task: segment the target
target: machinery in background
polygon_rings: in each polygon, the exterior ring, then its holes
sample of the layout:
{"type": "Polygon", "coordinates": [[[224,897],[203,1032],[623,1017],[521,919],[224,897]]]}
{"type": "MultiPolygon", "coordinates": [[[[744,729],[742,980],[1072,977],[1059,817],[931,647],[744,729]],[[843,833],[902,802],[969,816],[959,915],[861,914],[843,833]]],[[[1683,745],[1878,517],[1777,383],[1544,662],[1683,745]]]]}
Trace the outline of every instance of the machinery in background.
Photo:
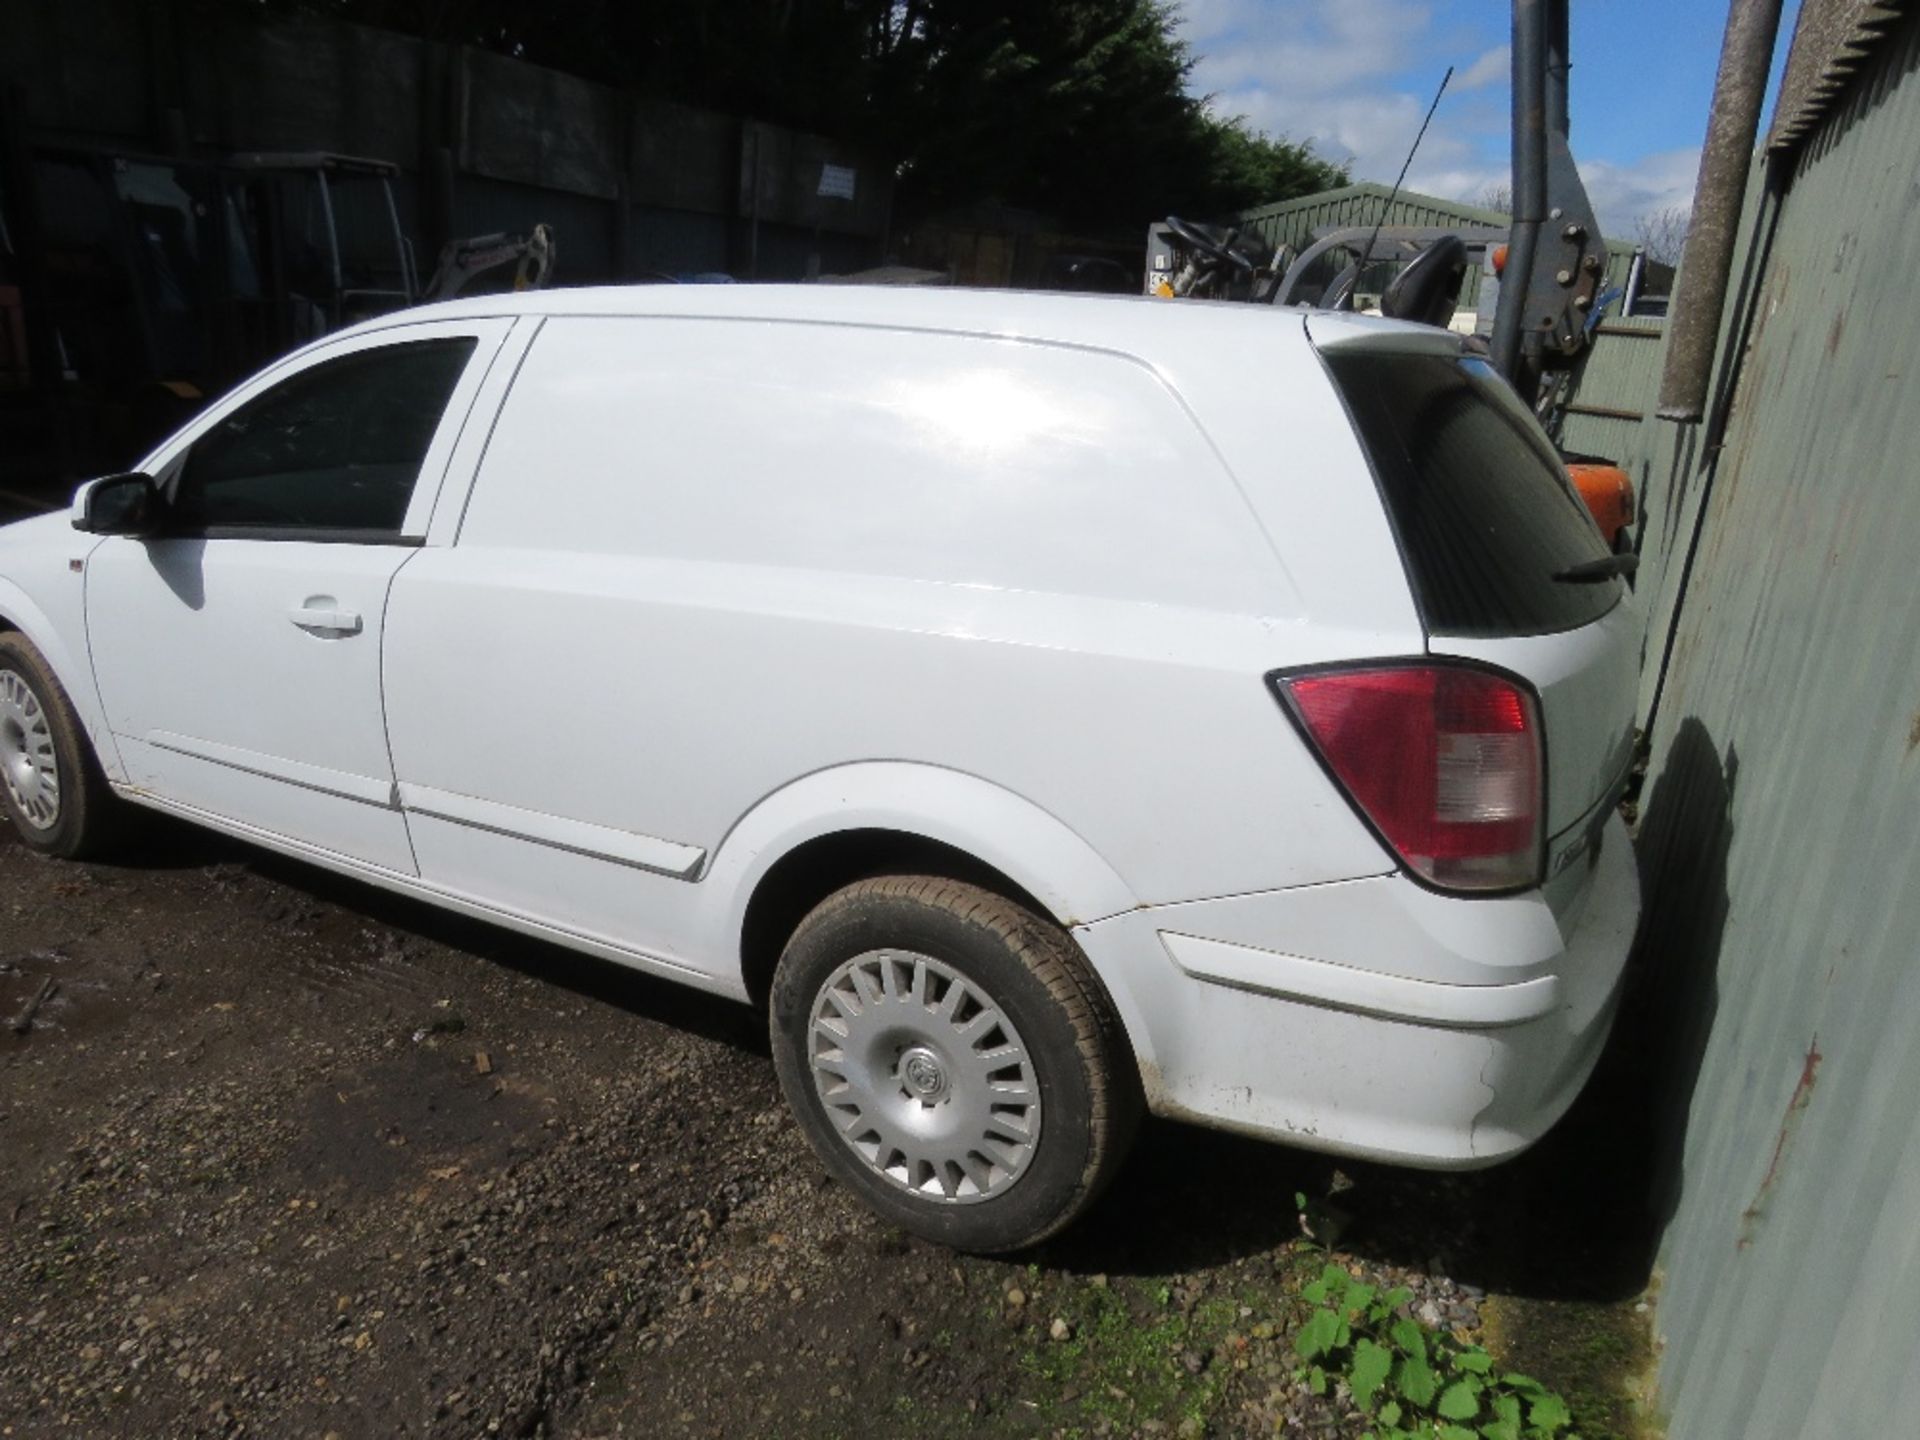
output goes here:
{"type": "Polygon", "coordinates": [[[400,168],[388,161],[323,152],[255,152],[214,159],[163,157],[56,144],[20,145],[16,139],[0,153],[0,489],[54,495],[74,478],[122,466],[232,383],[300,344],[383,313],[484,288],[537,288],[551,280],[555,249],[551,230],[456,241],[444,248],[434,275],[423,284],[395,195],[400,168]]]}
{"type": "MultiPolygon", "coordinates": [[[[1560,410],[1573,388],[1603,311],[1619,292],[1604,291],[1608,252],[1568,143],[1568,0],[1512,0],[1513,217],[1510,229],[1439,229],[1385,224],[1394,197],[1390,193],[1376,226],[1322,228],[1298,255],[1231,226],[1198,225],[1173,216],[1149,228],[1146,290],[1153,295],[1371,311],[1396,319],[1462,330],[1478,338],[1490,360],[1555,435],[1560,410]],[[1479,267],[1478,304],[1469,318],[1456,315],[1466,276],[1479,267]]],[[[1615,549],[1630,548],[1634,508],[1632,485],[1625,473],[1598,457],[1568,457],[1570,478],[1615,549]]]]}
{"type": "Polygon", "coordinates": [[[1147,293],[1162,298],[1205,298],[1274,303],[1275,285],[1291,256],[1285,247],[1270,247],[1260,237],[1237,228],[1186,221],[1175,215],[1149,228],[1147,258],[1147,293]]]}
{"type": "Polygon", "coordinates": [[[501,233],[449,242],[441,251],[434,272],[418,296],[422,303],[449,299],[464,293],[517,292],[544,288],[555,264],[555,245],[550,227],[538,223],[529,234],[501,233]]]}
{"type": "Polygon", "coordinates": [[[1199,225],[1172,216],[1149,228],[1146,289],[1151,294],[1349,309],[1377,308],[1380,313],[1431,324],[1450,325],[1470,263],[1499,273],[1498,306],[1472,329],[1486,336],[1491,361],[1532,404],[1581,363],[1605,301],[1606,247],[1568,143],[1568,0],[1512,0],[1513,104],[1513,217],[1510,230],[1441,230],[1387,225],[1391,196],[1384,206],[1379,226],[1316,231],[1314,242],[1297,257],[1234,227],[1199,225]],[[1496,248],[1506,252],[1498,268],[1492,262],[1496,248]]]}
{"type": "MultiPolygon", "coordinates": [[[[1312,244],[1298,253],[1236,228],[1202,225],[1171,216],[1149,230],[1150,293],[1169,298],[1210,298],[1368,312],[1475,333],[1491,332],[1492,312],[1456,314],[1465,279],[1472,266],[1493,274],[1492,255],[1506,244],[1507,231],[1490,228],[1460,229],[1412,226],[1328,226],[1315,230],[1312,244]]],[[[1491,294],[1495,286],[1483,282],[1482,293],[1491,294]]]]}
{"type": "Polygon", "coordinates": [[[1597,456],[1570,455],[1562,453],[1570,479],[1613,551],[1618,554],[1634,550],[1631,528],[1638,518],[1634,486],[1626,471],[1611,461],[1597,456]]]}
{"type": "Polygon", "coordinates": [[[240,153],[219,167],[238,196],[245,231],[240,241],[251,244],[260,267],[263,298],[281,310],[282,324],[275,338],[284,348],[416,302],[421,292],[412,244],[401,225],[393,187],[400,172],[391,162],[324,152],[240,153]]]}

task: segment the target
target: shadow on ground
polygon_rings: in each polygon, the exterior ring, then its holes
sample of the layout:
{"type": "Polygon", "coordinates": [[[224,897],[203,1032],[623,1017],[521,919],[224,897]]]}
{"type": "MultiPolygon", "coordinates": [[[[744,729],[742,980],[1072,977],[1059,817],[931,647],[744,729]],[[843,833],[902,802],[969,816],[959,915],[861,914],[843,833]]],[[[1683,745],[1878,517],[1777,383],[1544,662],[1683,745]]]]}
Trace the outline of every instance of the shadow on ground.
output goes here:
{"type": "MultiPolygon", "coordinates": [[[[1703,726],[1689,719],[1675,738],[1645,807],[1639,846],[1647,915],[1620,1019],[1591,1084],[1566,1119],[1535,1148],[1512,1162],[1481,1172],[1442,1174],[1349,1162],[1174,1124],[1149,1121],[1117,1186],[1084,1221],[1046,1248],[1045,1263],[1076,1273],[1164,1275],[1224,1264],[1284,1245],[1299,1234],[1298,1192],[1335,1207],[1345,1247],[1401,1266],[1425,1267],[1490,1291],[1547,1301],[1618,1302],[1643,1292],[1677,1195],[1687,1112],[1715,1007],[1714,973],[1725,918],[1730,799],[1739,761],[1731,753],[1723,763],[1703,726]]],[[[752,1009],[264,852],[193,827],[153,817],[125,868],[155,872],[241,864],[294,891],[423,940],[450,946],[568,992],[762,1057],[769,1051],[761,1017],[752,1009]]]]}
{"type": "Polygon", "coordinates": [[[154,812],[140,812],[129,819],[136,829],[108,869],[158,874],[240,866],[322,906],[334,907],[424,941],[448,946],[594,1001],[763,1056],[770,1053],[761,1018],[743,1005],[377,887],[154,812]]]}
{"type": "Polygon", "coordinates": [[[1488,1172],[1436,1174],[1346,1162],[1171,1124],[1149,1123],[1118,1184],[1080,1224],[1032,1256],[965,1258],[887,1230],[831,1185],[783,1117],[756,1011],[159,819],[121,866],[55,867],[0,841],[0,960],[10,1005],[48,976],[61,982],[35,1030],[0,1047],[0,1108],[15,1226],[0,1229],[0,1299],[34,1331],[31,1347],[0,1333],[0,1394],[13,1414],[92,1416],[92,1434],[186,1432],[220,1406],[259,1432],[387,1436],[403,1409],[425,1433],[667,1434],[791,1434],[1008,1435],[1202,1426],[1208,1435],[1336,1432],[1338,1415],[1292,1382],[1300,1286],[1324,1261],[1301,1245],[1296,1192],[1310,1197],[1332,1258],[1387,1285],[1409,1284],[1435,1327],[1459,1326],[1566,1395],[1590,1440],[1641,1433],[1627,1379],[1650,1363],[1646,1319],[1635,1310],[1676,1192],[1691,1093],[1714,1010],[1735,762],[1695,723],[1678,732],[1648,795],[1640,850],[1649,919],[1614,1042],[1580,1104],[1532,1153],[1488,1172]],[[113,1387],[141,1386],[142,1432],[111,1424],[113,1387]]]}

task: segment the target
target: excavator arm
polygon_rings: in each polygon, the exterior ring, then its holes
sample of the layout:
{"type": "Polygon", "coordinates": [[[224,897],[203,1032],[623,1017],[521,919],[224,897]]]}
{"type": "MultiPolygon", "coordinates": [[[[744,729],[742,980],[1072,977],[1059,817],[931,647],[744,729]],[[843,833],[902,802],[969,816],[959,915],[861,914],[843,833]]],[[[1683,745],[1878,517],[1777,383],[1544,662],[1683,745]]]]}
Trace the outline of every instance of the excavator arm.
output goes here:
{"type": "Polygon", "coordinates": [[[537,223],[529,234],[493,234],[450,241],[441,251],[433,274],[422,288],[421,303],[449,299],[469,290],[479,277],[510,265],[514,267],[510,284],[490,283],[483,288],[489,290],[510,289],[516,292],[542,288],[552,273],[556,246],[549,226],[537,223]]]}

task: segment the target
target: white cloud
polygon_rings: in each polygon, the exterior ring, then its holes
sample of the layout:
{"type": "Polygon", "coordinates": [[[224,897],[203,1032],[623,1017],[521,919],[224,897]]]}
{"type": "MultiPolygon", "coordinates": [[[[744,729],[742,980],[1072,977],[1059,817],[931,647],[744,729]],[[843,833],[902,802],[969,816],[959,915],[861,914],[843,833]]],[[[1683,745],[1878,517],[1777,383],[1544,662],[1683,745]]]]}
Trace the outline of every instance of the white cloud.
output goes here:
{"type": "MultiPolygon", "coordinates": [[[[1457,70],[1408,175],[1407,189],[1476,204],[1488,189],[1510,183],[1509,46],[1489,43],[1488,28],[1441,22],[1426,0],[1181,0],[1183,33],[1197,56],[1190,88],[1209,98],[1217,114],[1242,116],[1257,130],[1312,145],[1325,158],[1350,164],[1354,179],[1391,183],[1405,159],[1445,65],[1452,59],[1457,70]]],[[[1628,163],[1582,159],[1581,170],[1603,232],[1612,237],[1631,238],[1638,217],[1690,203],[1700,151],[1694,148],[1653,153],[1628,163]]]]}
{"type": "Polygon", "coordinates": [[[1510,188],[1510,170],[1507,166],[1472,165],[1429,171],[1417,167],[1409,173],[1407,188],[1420,193],[1477,206],[1482,205],[1489,191],[1496,188],[1510,188]]]}
{"type": "MultiPolygon", "coordinates": [[[[1351,164],[1356,178],[1392,181],[1432,97],[1404,88],[1405,77],[1431,69],[1434,84],[1444,70],[1443,45],[1434,34],[1433,7],[1422,0],[1301,0],[1281,6],[1266,0],[1183,0],[1185,32],[1198,57],[1191,83],[1223,115],[1243,115],[1255,128],[1296,141],[1310,141],[1326,158],[1351,164]]],[[[1444,101],[1420,153],[1421,164],[1429,169],[1458,168],[1478,153],[1481,118],[1444,101]]],[[[1472,61],[1469,70],[1493,66],[1503,46],[1472,61]]]]}
{"type": "Polygon", "coordinates": [[[1465,92],[1508,81],[1511,73],[1511,47],[1503,44],[1489,49],[1455,76],[1451,86],[1452,91],[1465,92]]]}
{"type": "Polygon", "coordinates": [[[1671,208],[1690,210],[1702,151],[1697,146],[1650,154],[1627,166],[1605,161],[1582,161],[1580,169],[1603,234],[1611,238],[1632,239],[1637,219],[1671,208]]]}

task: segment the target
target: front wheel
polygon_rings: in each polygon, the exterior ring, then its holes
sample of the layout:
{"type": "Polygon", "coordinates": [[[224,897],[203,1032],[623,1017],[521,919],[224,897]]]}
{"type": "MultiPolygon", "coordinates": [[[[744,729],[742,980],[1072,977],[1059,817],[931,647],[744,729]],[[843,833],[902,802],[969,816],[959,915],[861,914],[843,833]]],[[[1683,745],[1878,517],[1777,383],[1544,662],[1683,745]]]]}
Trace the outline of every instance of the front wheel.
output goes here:
{"type": "Polygon", "coordinates": [[[80,858],[99,851],[111,823],[116,803],[67,696],[38,650],[17,632],[0,632],[0,809],[24,843],[33,850],[63,858],[80,858]]]}
{"type": "Polygon", "coordinates": [[[862,881],[829,897],[800,924],[778,964],[771,991],[770,1026],[776,1067],[786,1096],[821,1161],[881,1216],[907,1230],[962,1250],[999,1253],[1033,1245],[1066,1226],[1092,1203],[1122,1163],[1141,1109],[1137,1073],[1110,1003],[1067,933],[1012,901],[973,886],[933,877],[898,876],[862,881]]]}

